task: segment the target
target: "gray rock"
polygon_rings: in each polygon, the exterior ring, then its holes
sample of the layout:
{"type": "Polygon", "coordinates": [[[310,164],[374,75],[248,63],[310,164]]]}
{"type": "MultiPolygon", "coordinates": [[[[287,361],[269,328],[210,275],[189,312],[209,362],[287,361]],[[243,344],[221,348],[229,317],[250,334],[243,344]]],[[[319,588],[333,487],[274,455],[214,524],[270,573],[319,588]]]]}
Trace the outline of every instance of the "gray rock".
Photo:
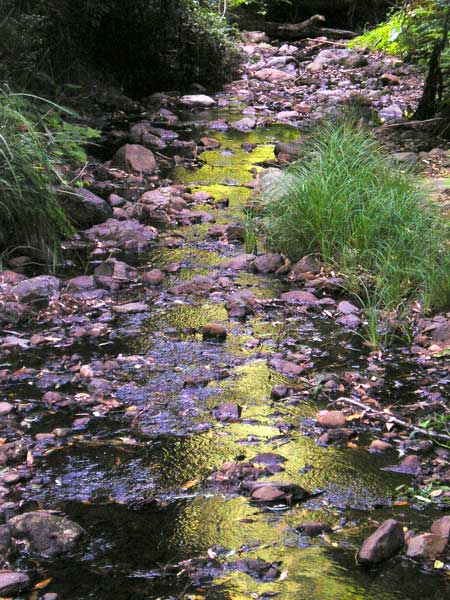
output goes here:
{"type": "Polygon", "coordinates": [[[58,193],[58,201],[70,221],[78,228],[82,229],[102,223],[112,216],[113,212],[111,207],[106,201],[85,188],[77,189],[67,188],[69,189],[61,189],[58,193]]]}
{"type": "Polygon", "coordinates": [[[29,577],[25,573],[10,571],[0,571],[0,595],[3,596],[20,592],[24,589],[29,585],[30,581],[29,577]]]}
{"type": "Polygon", "coordinates": [[[9,414],[14,410],[14,406],[11,403],[7,402],[0,402],[0,416],[5,416],[9,414]]]}
{"type": "Polygon", "coordinates": [[[206,95],[202,94],[196,95],[185,95],[180,98],[180,103],[185,106],[190,107],[209,108],[215,105],[216,103],[214,99],[206,95]]]}
{"type": "Polygon", "coordinates": [[[115,305],[112,307],[112,311],[118,314],[133,314],[138,313],[145,312],[149,310],[149,306],[145,303],[135,302],[136,303],[131,303],[120,305],[115,305]]]}
{"type": "Polygon", "coordinates": [[[102,242],[105,246],[112,247],[117,247],[125,251],[134,252],[142,252],[149,249],[152,241],[158,237],[158,233],[155,228],[141,224],[136,220],[132,219],[121,221],[114,219],[108,219],[106,222],[88,229],[84,233],[88,240],[95,242],[102,242]]]}
{"type": "Polygon", "coordinates": [[[375,532],[364,541],[357,555],[357,559],[360,564],[369,564],[382,562],[395,554],[399,549],[403,547],[405,540],[403,529],[400,523],[390,518],[382,524],[375,532]]]}
{"type": "Polygon", "coordinates": [[[241,414],[241,407],[234,403],[222,403],[213,409],[212,413],[215,418],[222,422],[238,420],[241,414]]]}
{"type": "Polygon", "coordinates": [[[82,528],[65,517],[60,517],[46,511],[40,510],[19,515],[9,520],[7,525],[11,537],[13,548],[20,553],[25,553],[32,556],[49,558],[72,551],[85,532],[82,528]]]}
{"type": "Polygon", "coordinates": [[[7,443],[0,446],[0,466],[10,465],[19,462],[26,457],[27,449],[23,442],[19,440],[13,442],[7,443]]]}
{"type": "Polygon", "coordinates": [[[47,275],[44,275],[25,280],[14,286],[12,292],[18,297],[21,302],[26,302],[49,298],[58,292],[60,288],[60,280],[53,276],[47,275]]]}

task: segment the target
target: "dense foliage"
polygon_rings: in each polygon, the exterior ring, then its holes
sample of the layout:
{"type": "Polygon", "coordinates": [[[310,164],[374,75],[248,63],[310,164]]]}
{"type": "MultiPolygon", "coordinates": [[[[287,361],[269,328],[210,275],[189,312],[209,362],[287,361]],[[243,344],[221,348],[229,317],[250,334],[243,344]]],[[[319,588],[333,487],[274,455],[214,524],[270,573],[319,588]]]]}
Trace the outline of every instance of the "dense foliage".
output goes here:
{"type": "Polygon", "coordinates": [[[386,51],[401,56],[405,59],[418,62],[424,65],[428,75],[423,97],[419,107],[417,116],[424,118],[432,117],[439,108],[449,111],[450,97],[450,46],[449,42],[450,26],[450,5],[448,0],[414,0],[402,3],[402,7],[391,15],[390,19],[373,30],[366,33],[352,42],[353,45],[365,46],[371,49],[386,51]]]}
{"type": "Polygon", "coordinates": [[[105,78],[118,83],[133,95],[143,95],[152,91],[190,85],[195,82],[210,87],[218,85],[232,73],[238,59],[237,53],[230,41],[228,26],[211,3],[197,0],[106,0],[100,3],[94,0],[5,0],[0,5],[0,73],[2,77],[36,89],[61,83],[86,79],[93,68],[103,73],[105,78]]]}
{"type": "Polygon", "coordinates": [[[53,260],[58,253],[60,239],[72,233],[72,228],[58,204],[54,186],[65,182],[63,176],[63,166],[69,160],[78,161],[86,158],[81,145],[97,135],[95,131],[67,124],[63,118],[64,110],[50,102],[24,94],[15,94],[0,88],[0,250],[3,255],[20,247],[21,251],[47,261],[53,260]]]}
{"type": "Polygon", "coordinates": [[[440,308],[450,305],[450,282],[448,276],[450,268],[450,233],[448,225],[438,214],[438,210],[426,201],[426,194],[414,176],[395,166],[383,152],[368,130],[362,129],[352,120],[344,119],[321,127],[306,145],[304,157],[289,168],[266,192],[263,197],[265,231],[272,247],[287,254],[291,259],[296,260],[307,254],[317,254],[324,261],[347,275],[355,293],[359,293],[367,308],[375,311],[379,309],[394,310],[407,307],[411,301],[420,301],[425,309],[440,308]]]}

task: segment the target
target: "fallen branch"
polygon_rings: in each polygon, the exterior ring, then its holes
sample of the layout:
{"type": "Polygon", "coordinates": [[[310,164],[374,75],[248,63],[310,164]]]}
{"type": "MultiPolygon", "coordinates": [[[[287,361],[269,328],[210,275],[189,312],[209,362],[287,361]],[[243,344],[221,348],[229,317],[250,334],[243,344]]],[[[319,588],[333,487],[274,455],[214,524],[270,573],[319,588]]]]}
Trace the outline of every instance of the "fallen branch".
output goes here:
{"type": "Polygon", "coordinates": [[[305,21],[296,24],[282,23],[266,22],[265,27],[265,31],[269,36],[284,40],[294,40],[307,38],[324,37],[328,37],[336,39],[353,39],[357,35],[351,31],[336,29],[324,28],[319,25],[324,22],[326,18],[321,15],[315,15],[305,21]]]}
{"type": "Polygon", "coordinates": [[[343,397],[339,397],[336,402],[343,402],[357,407],[364,410],[366,412],[371,412],[375,413],[376,417],[384,420],[388,422],[396,424],[404,428],[431,438],[437,439],[448,442],[450,441],[450,435],[442,434],[431,431],[415,426],[397,418],[377,410],[370,406],[356,400],[343,397]]]}

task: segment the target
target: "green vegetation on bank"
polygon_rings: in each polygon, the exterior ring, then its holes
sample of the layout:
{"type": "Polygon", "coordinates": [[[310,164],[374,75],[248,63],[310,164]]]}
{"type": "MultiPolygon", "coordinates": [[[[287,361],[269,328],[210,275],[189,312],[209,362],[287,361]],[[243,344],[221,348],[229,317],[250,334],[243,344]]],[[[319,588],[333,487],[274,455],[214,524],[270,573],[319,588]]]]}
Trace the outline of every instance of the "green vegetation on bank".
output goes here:
{"type": "Polygon", "coordinates": [[[4,0],[0,5],[0,77],[21,89],[29,89],[54,96],[64,83],[88,84],[95,81],[122,86],[127,94],[140,97],[155,91],[183,88],[195,83],[211,88],[232,77],[239,60],[239,55],[232,41],[231,30],[225,20],[221,18],[214,4],[196,0],[81,0],[4,0]]]}
{"type": "Polygon", "coordinates": [[[376,320],[381,311],[405,312],[413,301],[420,302],[425,310],[445,308],[450,305],[450,226],[439,214],[438,209],[429,202],[418,178],[397,166],[386,156],[370,132],[349,118],[342,117],[333,122],[321,125],[305,144],[305,154],[264,191],[262,198],[262,220],[264,232],[271,247],[286,254],[294,261],[308,254],[315,254],[330,267],[336,268],[346,276],[349,289],[359,297],[369,314],[371,329],[370,336],[376,339],[376,320]]]}
{"type": "Polygon", "coordinates": [[[3,255],[20,248],[21,252],[34,255],[41,260],[52,261],[58,253],[61,239],[73,233],[72,228],[58,204],[54,187],[65,182],[64,169],[69,161],[77,162],[86,158],[82,145],[89,139],[97,135],[95,131],[66,123],[63,118],[64,110],[52,103],[26,94],[15,94],[6,89],[0,89],[0,250],[3,255]]]}

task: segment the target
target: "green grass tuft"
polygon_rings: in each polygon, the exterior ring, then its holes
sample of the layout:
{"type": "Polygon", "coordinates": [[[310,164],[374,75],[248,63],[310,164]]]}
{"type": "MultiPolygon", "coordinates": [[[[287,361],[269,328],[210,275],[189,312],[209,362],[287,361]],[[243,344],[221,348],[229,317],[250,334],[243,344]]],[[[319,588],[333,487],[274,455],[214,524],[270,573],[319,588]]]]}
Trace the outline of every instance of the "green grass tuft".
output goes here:
{"type": "Polygon", "coordinates": [[[91,130],[69,125],[61,119],[63,109],[50,102],[25,94],[15,94],[6,89],[0,89],[0,251],[6,253],[18,247],[45,261],[53,262],[58,251],[61,239],[72,234],[73,230],[57,202],[54,186],[64,182],[61,167],[67,159],[78,160],[85,156],[80,144],[97,134],[91,130]]]}
{"type": "Polygon", "coordinates": [[[450,236],[449,225],[440,214],[437,207],[428,201],[420,180],[413,173],[405,172],[387,156],[369,131],[350,118],[342,118],[320,126],[305,145],[304,157],[289,167],[262,195],[263,213],[263,227],[271,247],[286,254],[294,261],[307,254],[316,254],[326,263],[346,275],[349,289],[360,298],[370,317],[371,336],[376,337],[376,316],[387,310],[404,315],[413,302],[420,302],[424,310],[444,308],[450,306],[450,236]]]}

